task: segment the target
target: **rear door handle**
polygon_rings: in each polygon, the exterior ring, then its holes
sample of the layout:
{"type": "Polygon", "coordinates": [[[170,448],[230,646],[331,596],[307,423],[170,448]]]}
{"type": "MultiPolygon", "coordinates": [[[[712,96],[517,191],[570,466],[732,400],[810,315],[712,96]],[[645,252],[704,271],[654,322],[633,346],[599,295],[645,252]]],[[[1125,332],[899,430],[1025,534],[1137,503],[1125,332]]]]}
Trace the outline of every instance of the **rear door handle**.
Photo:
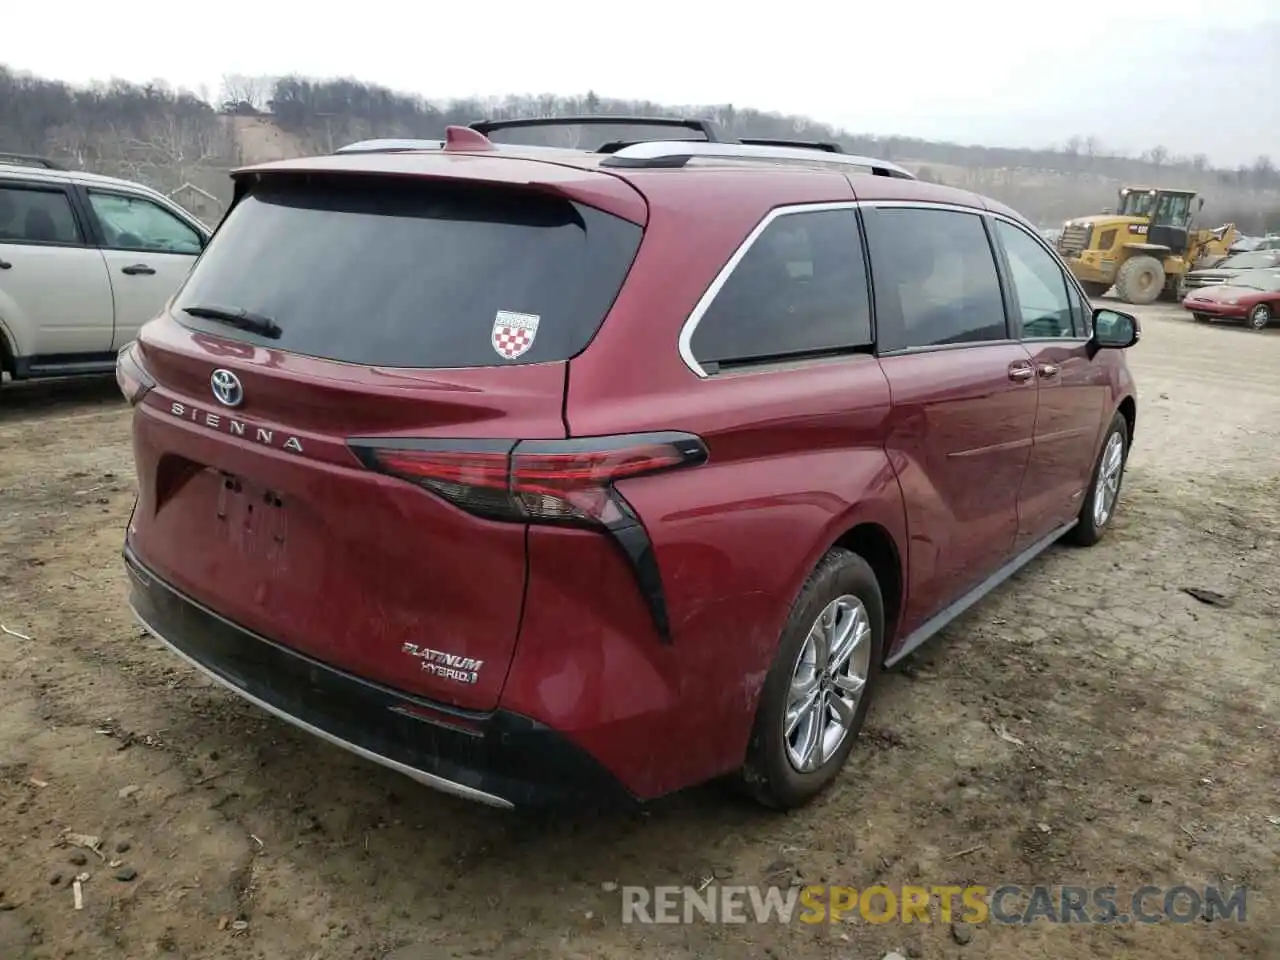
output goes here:
{"type": "Polygon", "coordinates": [[[1018,382],[1024,382],[1030,380],[1035,376],[1035,372],[1032,366],[1028,363],[1014,363],[1009,366],[1008,375],[1011,380],[1018,382]]]}
{"type": "Polygon", "coordinates": [[[1038,370],[1041,377],[1045,378],[1049,378],[1057,375],[1060,369],[1058,365],[1051,363],[1044,363],[1039,365],[1038,370]]]}
{"type": "Polygon", "coordinates": [[[13,265],[9,262],[4,260],[0,260],[0,270],[9,270],[13,265]]]}
{"type": "Polygon", "coordinates": [[[127,275],[152,275],[157,272],[148,265],[140,263],[124,267],[121,272],[127,275]]]}

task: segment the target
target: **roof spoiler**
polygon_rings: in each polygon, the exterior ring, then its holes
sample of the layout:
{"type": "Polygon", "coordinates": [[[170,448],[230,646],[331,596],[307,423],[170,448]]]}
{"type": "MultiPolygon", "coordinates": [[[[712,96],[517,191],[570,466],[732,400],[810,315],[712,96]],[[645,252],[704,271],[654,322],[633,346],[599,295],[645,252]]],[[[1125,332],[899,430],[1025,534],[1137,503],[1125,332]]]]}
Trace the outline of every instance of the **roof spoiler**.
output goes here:
{"type": "Polygon", "coordinates": [[[503,120],[480,120],[472,122],[468,127],[486,136],[501,130],[556,126],[648,126],[687,129],[702,135],[703,140],[710,142],[721,142],[720,137],[713,122],[707,119],[685,118],[595,115],[574,115],[559,117],[518,118],[503,120]]]}
{"type": "Polygon", "coordinates": [[[52,170],[62,171],[67,168],[45,157],[20,153],[0,152],[0,165],[11,165],[37,167],[52,170]]]}

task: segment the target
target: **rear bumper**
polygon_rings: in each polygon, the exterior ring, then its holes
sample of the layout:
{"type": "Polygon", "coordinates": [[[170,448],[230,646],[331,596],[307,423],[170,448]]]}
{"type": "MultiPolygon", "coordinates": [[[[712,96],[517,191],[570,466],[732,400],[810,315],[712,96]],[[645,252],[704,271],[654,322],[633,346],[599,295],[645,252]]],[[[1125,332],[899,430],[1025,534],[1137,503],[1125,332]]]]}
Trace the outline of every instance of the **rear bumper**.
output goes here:
{"type": "Polygon", "coordinates": [[[123,555],[130,578],[130,607],[145,629],[191,665],[246,700],[312,734],[436,789],[470,800],[502,808],[572,804],[634,804],[635,798],[591,756],[539,722],[510,712],[471,713],[410,696],[335,669],[239,627],[182,594],[147,569],[127,544],[123,555]]]}

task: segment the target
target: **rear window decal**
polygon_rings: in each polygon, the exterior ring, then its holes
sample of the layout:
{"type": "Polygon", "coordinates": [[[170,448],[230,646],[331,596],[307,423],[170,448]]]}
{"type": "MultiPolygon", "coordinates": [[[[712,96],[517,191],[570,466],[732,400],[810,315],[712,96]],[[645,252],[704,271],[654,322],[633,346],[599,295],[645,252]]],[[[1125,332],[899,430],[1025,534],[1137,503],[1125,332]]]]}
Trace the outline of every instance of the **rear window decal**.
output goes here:
{"type": "Polygon", "coordinates": [[[492,329],[491,343],[497,353],[505,359],[514,360],[528,351],[533,345],[540,322],[539,315],[505,311],[497,311],[492,329]]]}

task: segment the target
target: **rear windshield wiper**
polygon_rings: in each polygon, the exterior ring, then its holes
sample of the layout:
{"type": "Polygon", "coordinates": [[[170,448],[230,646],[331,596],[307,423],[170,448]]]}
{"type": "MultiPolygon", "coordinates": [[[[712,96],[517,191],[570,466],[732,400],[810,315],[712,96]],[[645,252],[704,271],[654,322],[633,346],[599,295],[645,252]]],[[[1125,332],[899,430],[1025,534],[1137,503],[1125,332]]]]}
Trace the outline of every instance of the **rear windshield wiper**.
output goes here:
{"type": "Polygon", "coordinates": [[[282,331],[280,327],[272,317],[252,312],[244,309],[209,305],[190,305],[182,308],[183,312],[195,317],[219,322],[273,339],[278,338],[282,331]]]}

